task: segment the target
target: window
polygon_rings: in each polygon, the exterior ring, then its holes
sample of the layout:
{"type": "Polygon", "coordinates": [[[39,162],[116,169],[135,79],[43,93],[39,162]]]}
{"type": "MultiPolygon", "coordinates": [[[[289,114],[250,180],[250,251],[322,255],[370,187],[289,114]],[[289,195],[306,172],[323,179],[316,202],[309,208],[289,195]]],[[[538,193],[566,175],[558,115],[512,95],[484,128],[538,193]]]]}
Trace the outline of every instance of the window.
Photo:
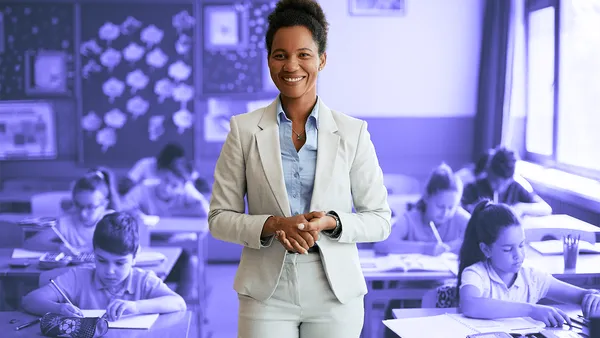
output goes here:
{"type": "Polygon", "coordinates": [[[592,178],[600,178],[600,0],[527,0],[526,7],[527,58],[527,117],[525,140],[528,160],[592,178]]]}

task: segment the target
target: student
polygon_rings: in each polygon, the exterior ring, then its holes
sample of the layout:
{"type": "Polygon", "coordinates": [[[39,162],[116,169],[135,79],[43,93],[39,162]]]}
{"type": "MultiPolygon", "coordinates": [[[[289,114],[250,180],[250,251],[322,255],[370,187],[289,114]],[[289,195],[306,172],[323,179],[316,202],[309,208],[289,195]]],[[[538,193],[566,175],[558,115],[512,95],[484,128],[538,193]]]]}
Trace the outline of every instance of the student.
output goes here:
{"type": "Polygon", "coordinates": [[[64,237],[68,244],[63,243],[52,229],[46,229],[39,232],[24,242],[24,247],[28,249],[55,252],[63,252],[76,255],[83,252],[93,252],[92,240],[96,224],[105,214],[119,209],[120,205],[119,197],[114,184],[114,178],[109,170],[103,168],[92,170],[83,177],[77,180],[72,190],[73,209],[58,219],[57,231],[64,237]]]}
{"type": "Polygon", "coordinates": [[[190,173],[187,167],[174,163],[168,167],[162,168],[156,172],[157,183],[151,184],[140,184],[136,186],[123,198],[124,210],[134,209],[146,215],[150,215],[166,217],[179,216],[189,216],[206,217],[209,206],[206,198],[192,186],[191,189],[186,187],[190,173]]]}
{"type": "Polygon", "coordinates": [[[543,322],[548,326],[560,326],[565,322],[570,323],[569,317],[562,310],[549,306],[537,304],[540,299],[545,298],[564,303],[580,304],[585,317],[600,313],[600,296],[596,290],[587,290],[559,281],[549,274],[532,267],[523,266],[525,255],[525,235],[519,219],[509,206],[502,204],[494,204],[488,201],[482,201],[476,207],[468,224],[463,244],[460,251],[458,281],[460,307],[464,315],[475,318],[488,319],[528,316],[543,322]]]}
{"type": "Polygon", "coordinates": [[[56,278],[55,282],[73,304],[72,305],[50,284],[33,291],[23,298],[22,306],[29,313],[40,315],[50,312],[59,313],[66,316],[81,316],[81,309],[106,309],[109,320],[117,320],[123,315],[158,313],[166,313],[186,310],[186,305],[183,299],[171,290],[152,272],[133,267],[139,248],[138,224],[136,219],[127,213],[116,212],[104,216],[95,228],[93,239],[93,244],[96,263],[95,268],[85,267],[77,267],[56,278]]]}
{"type": "Polygon", "coordinates": [[[374,248],[378,253],[418,253],[436,256],[448,251],[458,253],[470,215],[460,205],[460,199],[462,195],[463,186],[461,181],[447,164],[443,163],[436,168],[431,173],[426,186],[425,193],[415,205],[409,205],[408,209],[393,226],[390,236],[384,241],[375,243],[374,248]],[[429,222],[433,223],[443,242],[439,244],[429,222]]]}
{"type": "Polygon", "coordinates": [[[479,157],[476,162],[471,164],[457,171],[456,174],[461,180],[465,186],[485,177],[489,162],[492,156],[493,156],[494,150],[490,149],[479,157]]]}
{"type": "Polygon", "coordinates": [[[462,202],[463,207],[469,211],[471,211],[476,203],[484,199],[488,199],[498,203],[503,203],[509,205],[518,216],[544,216],[552,213],[552,209],[548,204],[532,191],[529,191],[514,179],[516,163],[516,156],[513,152],[505,148],[499,148],[495,152],[490,161],[487,171],[486,177],[466,186],[463,193],[462,202]]]}

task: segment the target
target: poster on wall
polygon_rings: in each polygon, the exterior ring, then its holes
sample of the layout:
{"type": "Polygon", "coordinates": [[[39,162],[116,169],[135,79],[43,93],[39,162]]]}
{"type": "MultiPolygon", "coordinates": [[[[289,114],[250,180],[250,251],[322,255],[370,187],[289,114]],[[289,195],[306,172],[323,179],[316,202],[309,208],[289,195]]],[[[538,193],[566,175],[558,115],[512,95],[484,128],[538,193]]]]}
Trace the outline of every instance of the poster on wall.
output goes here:
{"type": "Polygon", "coordinates": [[[0,160],[55,159],[57,155],[55,123],[54,112],[51,104],[41,101],[0,101],[0,160]]]}
{"type": "Polygon", "coordinates": [[[267,106],[272,103],[273,99],[263,100],[252,100],[254,101],[210,98],[207,101],[208,110],[204,115],[204,138],[206,142],[224,142],[230,130],[230,120],[233,115],[249,112],[267,106]]]}

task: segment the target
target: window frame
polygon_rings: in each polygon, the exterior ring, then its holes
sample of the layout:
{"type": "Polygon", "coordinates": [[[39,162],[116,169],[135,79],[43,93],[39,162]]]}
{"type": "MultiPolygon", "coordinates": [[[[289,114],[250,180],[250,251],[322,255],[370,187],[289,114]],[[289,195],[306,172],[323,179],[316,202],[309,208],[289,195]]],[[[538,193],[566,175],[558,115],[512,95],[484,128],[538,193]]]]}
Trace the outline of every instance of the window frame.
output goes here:
{"type": "MultiPolygon", "coordinates": [[[[561,0],[525,0],[524,20],[525,26],[525,72],[526,108],[527,110],[529,99],[528,91],[529,79],[529,18],[531,13],[540,10],[550,7],[554,7],[554,81],[553,120],[552,155],[548,156],[528,151],[526,146],[527,138],[526,133],[524,139],[525,143],[523,147],[526,161],[536,163],[548,168],[552,168],[588,178],[600,180],[600,170],[595,170],[559,162],[557,157],[559,121],[560,108],[559,104],[560,82],[560,59],[561,43],[560,39],[561,25],[561,0]]],[[[525,123],[527,123],[528,112],[526,110],[525,123]]]]}

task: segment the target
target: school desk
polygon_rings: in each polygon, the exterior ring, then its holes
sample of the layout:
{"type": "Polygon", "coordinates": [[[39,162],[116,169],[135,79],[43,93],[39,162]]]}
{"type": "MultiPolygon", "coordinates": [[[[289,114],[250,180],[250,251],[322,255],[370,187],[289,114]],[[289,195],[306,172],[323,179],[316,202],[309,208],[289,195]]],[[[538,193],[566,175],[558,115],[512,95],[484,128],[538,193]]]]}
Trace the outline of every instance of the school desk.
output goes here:
{"type": "Polygon", "coordinates": [[[527,236],[529,236],[528,233],[535,234],[537,238],[540,236],[536,234],[548,235],[552,235],[556,237],[556,239],[561,239],[562,235],[572,232],[576,233],[578,232],[595,234],[596,242],[600,242],[600,227],[586,222],[565,214],[554,214],[552,215],[537,217],[527,217],[523,218],[522,223],[527,236]]]}
{"type": "MultiPolygon", "coordinates": [[[[13,268],[8,265],[12,255],[13,249],[1,248],[0,251],[0,309],[5,310],[5,302],[8,302],[10,309],[20,305],[20,301],[21,297],[38,286],[40,276],[43,272],[52,270],[43,270],[38,268],[36,259],[31,259],[32,264],[24,268],[13,268]],[[6,291],[10,291],[7,295],[6,291]]],[[[159,252],[165,255],[166,259],[158,265],[143,267],[145,269],[154,271],[158,277],[164,280],[171,271],[175,263],[181,254],[183,249],[176,247],[152,247],[151,251],[159,252]]]]}
{"type": "MultiPolygon", "coordinates": [[[[195,337],[193,333],[190,333],[192,311],[186,311],[160,315],[157,320],[150,329],[146,330],[134,329],[109,329],[107,333],[104,337],[109,338],[145,337],[149,338],[180,337],[184,338],[189,337],[195,337]]],[[[38,317],[21,312],[7,311],[5,312],[0,312],[0,332],[2,332],[2,337],[10,338],[27,337],[44,337],[41,333],[39,324],[17,331],[15,331],[15,327],[31,321],[38,317]],[[16,320],[13,325],[9,322],[16,320]]]]}
{"type": "Polygon", "coordinates": [[[31,210],[31,200],[34,195],[38,193],[37,191],[10,191],[4,190],[0,192],[0,212],[14,212],[14,210],[31,210]]]}
{"type": "MultiPolygon", "coordinates": [[[[452,314],[458,313],[458,308],[412,308],[410,309],[394,309],[392,310],[394,318],[409,318],[426,317],[440,315],[447,313],[452,314]]],[[[558,305],[552,305],[557,307],[564,311],[571,317],[576,318],[578,314],[581,314],[581,308],[579,305],[569,304],[560,304],[558,305]]],[[[551,328],[547,328],[547,330],[563,330],[559,328],[556,329],[551,328]]],[[[584,327],[583,333],[587,333],[587,329],[584,327]]],[[[444,332],[444,329],[440,327],[440,332],[444,332]]],[[[381,323],[382,327],[385,325],[381,323]]],[[[569,327],[564,327],[567,329],[569,327]]]]}
{"type": "MultiPolygon", "coordinates": [[[[365,272],[364,274],[368,289],[368,293],[365,297],[365,319],[362,338],[383,338],[383,326],[379,325],[384,318],[388,302],[393,299],[402,301],[411,300],[420,300],[426,292],[446,282],[456,282],[456,276],[450,272],[404,272],[391,271],[387,272],[365,272]]],[[[530,264],[551,274],[558,279],[586,288],[600,288],[600,255],[579,255],[576,270],[564,270],[563,256],[544,256],[527,246],[526,252],[527,258],[525,264],[530,264]]],[[[360,257],[369,257],[374,255],[373,250],[360,250],[360,257]]]]}

